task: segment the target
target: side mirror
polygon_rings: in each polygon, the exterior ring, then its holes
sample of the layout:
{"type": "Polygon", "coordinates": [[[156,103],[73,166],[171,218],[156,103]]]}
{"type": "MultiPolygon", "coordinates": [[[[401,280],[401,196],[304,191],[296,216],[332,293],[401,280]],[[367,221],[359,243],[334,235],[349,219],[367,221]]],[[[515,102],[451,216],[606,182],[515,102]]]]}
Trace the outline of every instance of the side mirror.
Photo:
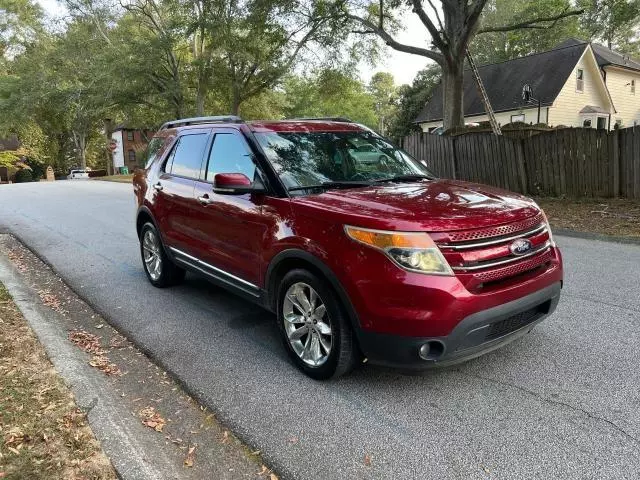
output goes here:
{"type": "Polygon", "coordinates": [[[264,192],[265,190],[264,186],[257,175],[256,177],[256,181],[252,183],[250,179],[245,175],[241,173],[221,173],[215,175],[214,182],[213,191],[219,194],[236,195],[250,193],[255,193],[264,192]]]}

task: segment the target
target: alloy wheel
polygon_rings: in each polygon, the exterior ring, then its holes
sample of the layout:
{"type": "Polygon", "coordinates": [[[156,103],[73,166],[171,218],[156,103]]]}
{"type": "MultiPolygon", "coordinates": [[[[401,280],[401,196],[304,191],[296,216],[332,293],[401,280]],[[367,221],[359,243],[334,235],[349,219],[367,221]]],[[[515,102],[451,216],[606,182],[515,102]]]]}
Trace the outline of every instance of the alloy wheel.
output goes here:
{"type": "Polygon", "coordinates": [[[142,245],[143,249],[143,258],[148,274],[152,280],[157,281],[160,277],[162,273],[162,259],[160,251],[160,245],[156,234],[152,229],[148,229],[144,232],[142,245]]]}
{"type": "Polygon", "coordinates": [[[318,367],[326,362],[331,352],[333,340],[331,322],[327,313],[325,304],[315,290],[306,283],[298,282],[290,286],[285,294],[283,306],[283,320],[286,334],[289,342],[294,351],[304,363],[312,367],[318,367]]]}

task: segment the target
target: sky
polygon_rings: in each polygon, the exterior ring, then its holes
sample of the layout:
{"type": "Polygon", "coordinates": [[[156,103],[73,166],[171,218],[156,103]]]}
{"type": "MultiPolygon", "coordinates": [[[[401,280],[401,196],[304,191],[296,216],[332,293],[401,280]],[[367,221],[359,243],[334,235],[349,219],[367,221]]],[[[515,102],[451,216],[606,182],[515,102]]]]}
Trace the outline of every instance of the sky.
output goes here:
{"type": "MultiPolygon", "coordinates": [[[[360,75],[363,81],[368,82],[373,74],[380,71],[392,73],[397,85],[410,84],[417,73],[424,68],[431,61],[426,58],[401,52],[385,47],[386,51],[382,54],[380,63],[374,67],[364,64],[360,64],[360,75]]],[[[429,36],[416,14],[408,13],[405,16],[405,27],[403,31],[399,31],[395,36],[397,41],[411,45],[420,46],[428,46],[429,36]]],[[[67,11],[64,5],[56,0],[38,0],[38,2],[48,14],[54,17],[62,15],[67,11]]]]}

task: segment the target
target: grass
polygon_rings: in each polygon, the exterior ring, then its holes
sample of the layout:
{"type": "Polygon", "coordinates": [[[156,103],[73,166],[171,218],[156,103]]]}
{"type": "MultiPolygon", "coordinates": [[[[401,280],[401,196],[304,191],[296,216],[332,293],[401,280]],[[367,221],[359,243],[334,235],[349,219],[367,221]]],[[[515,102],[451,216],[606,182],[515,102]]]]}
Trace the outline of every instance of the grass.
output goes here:
{"type": "Polygon", "coordinates": [[[581,199],[537,198],[536,200],[545,211],[548,217],[552,227],[582,232],[592,233],[616,237],[635,239],[640,240],[640,202],[626,199],[581,199]]]}
{"type": "Polygon", "coordinates": [[[131,183],[133,178],[133,174],[128,174],[130,175],[115,175],[100,177],[95,177],[94,180],[106,181],[122,183],[131,183]]]}
{"type": "Polygon", "coordinates": [[[82,479],[111,480],[117,477],[89,427],[85,415],[76,405],[71,393],[54,369],[34,334],[11,299],[6,289],[0,283],[0,480],[28,479],[37,480],[52,479],[82,479]]]}

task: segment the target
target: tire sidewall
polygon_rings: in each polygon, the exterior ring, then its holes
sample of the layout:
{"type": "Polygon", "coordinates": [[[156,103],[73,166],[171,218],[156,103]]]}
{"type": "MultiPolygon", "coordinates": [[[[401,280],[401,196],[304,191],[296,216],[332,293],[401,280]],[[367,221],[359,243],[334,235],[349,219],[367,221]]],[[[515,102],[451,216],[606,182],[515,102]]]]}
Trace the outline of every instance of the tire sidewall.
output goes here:
{"type": "Polygon", "coordinates": [[[278,327],[285,349],[294,363],[309,376],[318,380],[329,379],[335,375],[338,365],[340,353],[343,346],[345,329],[350,327],[346,324],[344,313],[337,297],[326,283],[310,272],[302,269],[296,269],[286,274],[280,284],[278,290],[277,317],[278,327]],[[317,367],[306,365],[293,349],[288,339],[284,324],[283,306],[286,293],[290,286],[301,281],[312,287],[320,297],[326,308],[327,314],[331,323],[332,335],[332,345],[330,354],[325,363],[317,367]]]}

